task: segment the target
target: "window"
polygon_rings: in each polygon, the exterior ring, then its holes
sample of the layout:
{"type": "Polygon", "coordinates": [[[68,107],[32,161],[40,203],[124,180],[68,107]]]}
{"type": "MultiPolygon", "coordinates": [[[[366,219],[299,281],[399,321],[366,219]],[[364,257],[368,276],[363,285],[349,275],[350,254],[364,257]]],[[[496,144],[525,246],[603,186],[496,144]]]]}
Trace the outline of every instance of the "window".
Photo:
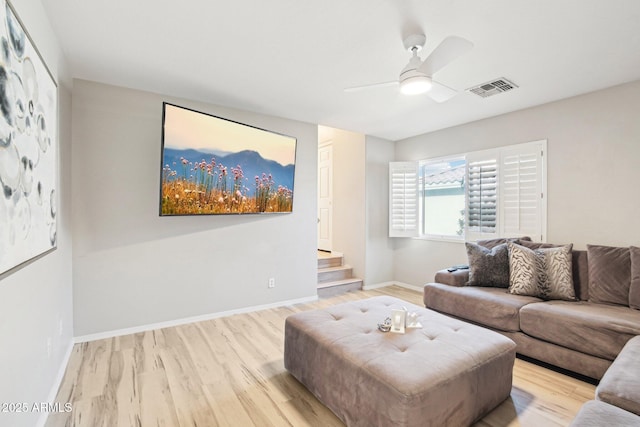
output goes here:
{"type": "Polygon", "coordinates": [[[546,140],[542,140],[444,158],[424,160],[419,162],[391,162],[390,167],[390,237],[419,237],[431,239],[478,240],[478,239],[527,235],[539,241],[546,240],[546,140]]]}
{"type": "Polygon", "coordinates": [[[423,227],[423,234],[433,238],[462,237],[464,232],[465,196],[465,180],[466,162],[464,158],[456,157],[422,162],[420,167],[422,183],[423,227]]]}

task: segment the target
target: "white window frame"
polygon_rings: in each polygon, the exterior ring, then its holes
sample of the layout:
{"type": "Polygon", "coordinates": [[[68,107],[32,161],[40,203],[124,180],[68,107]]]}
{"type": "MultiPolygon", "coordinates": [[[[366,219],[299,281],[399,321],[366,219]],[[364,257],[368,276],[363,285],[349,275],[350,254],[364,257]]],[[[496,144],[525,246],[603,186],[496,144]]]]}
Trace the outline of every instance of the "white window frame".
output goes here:
{"type": "Polygon", "coordinates": [[[410,237],[431,240],[442,240],[458,242],[471,241],[488,238],[529,236],[536,241],[545,242],[547,237],[547,140],[539,140],[491,149],[419,161],[401,162],[391,162],[389,166],[389,237],[410,237]],[[471,162],[484,158],[493,158],[497,159],[498,169],[498,208],[496,214],[496,233],[484,233],[470,232],[468,228],[468,193],[465,198],[465,219],[464,236],[457,238],[453,236],[437,236],[424,234],[423,226],[424,220],[421,208],[423,204],[423,190],[420,179],[420,165],[427,162],[450,159],[465,159],[467,171],[465,178],[465,193],[468,192],[468,167],[471,162]],[[401,175],[405,185],[409,180],[414,191],[407,191],[405,186],[401,195],[393,187],[392,175],[398,177],[402,170],[410,172],[401,175]],[[394,199],[397,206],[416,206],[417,210],[407,210],[408,216],[398,219],[398,213],[405,214],[396,208],[395,229],[391,226],[394,220],[392,212],[392,203],[394,199]],[[513,213],[507,222],[505,215],[508,202],[518,205],[514,227],[513,213]],[[534,177],[530,165],[535,164],[535,180],[533,185],[526,179],[534,177]],[[514,176],[508,174],[510,167],[517,167],[519,172],[514,176]],[[518,194],[515,200],[508,200],[512,195],[514,188],[518,194]],[[536,219],[532,224],[531,217],[536,219]],[[414,213],[420,216],[415,218],[414,213]],[[415,219],[415,225],[411,222],[415,219]]]}

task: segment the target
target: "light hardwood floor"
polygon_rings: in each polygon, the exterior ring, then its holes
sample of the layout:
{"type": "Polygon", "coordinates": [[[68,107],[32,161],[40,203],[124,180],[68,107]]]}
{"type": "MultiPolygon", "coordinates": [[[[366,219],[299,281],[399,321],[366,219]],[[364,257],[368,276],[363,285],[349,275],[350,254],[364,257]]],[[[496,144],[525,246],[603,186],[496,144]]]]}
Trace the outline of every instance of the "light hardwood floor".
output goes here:
{"type": "MultiPolygon", "coordinates": [[[[201,427],[218,426],[343,426],[340,421],[283,368],[284,319],[296,312],[379,295],[392,295],[422,306],[420,293],[395,286],[375,290],[351,292],[310,303],[272,309],[75,345],[65,376],[57,397],[57,403],[72,403],[73,411],[69,413],[51,413],[47,427],[72,426],[100,427],[133,426],[201,427]]],[[[536,427],[568,425],[584,402],[593,398],[595,386],[516,358],[511,397],[479,422],[476,426],[525,426],[536,427]]]]}

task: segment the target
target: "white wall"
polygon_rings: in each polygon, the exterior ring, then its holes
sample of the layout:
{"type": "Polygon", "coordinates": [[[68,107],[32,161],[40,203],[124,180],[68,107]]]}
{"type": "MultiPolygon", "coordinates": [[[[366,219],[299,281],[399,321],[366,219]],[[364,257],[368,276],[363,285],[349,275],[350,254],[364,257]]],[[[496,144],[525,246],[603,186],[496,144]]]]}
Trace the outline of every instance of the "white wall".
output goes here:
{"type": "MultiPolygon", "coordinates": [[[[0,276],[0,386],[0,403],[23,402],[30,404],[50,401],[54,395],[72,345],[71,226],[70,220],[71,200],[70,186],[71,152],[70,124],[71,120],[71,104],[70,91],[65,85],[69,80],[66,70],[65,59],[40,2],[23,0],[14,0],[13,5],[58,82],[59,114],[58,132],[59,152],[59,171],[58,179],[59,199],[57,233],[58,241],[56,250],[22,267],[0,276]],[[47,341],[51,340],[51,355],[48,354],[47,341]]],[[[45,414],[35,412],[21,413],[0,412],[0,426],[33,426],[44,420],[45,414]]]]}
{"type": "Polygon", "coordinates": [[[365,254],[366,224],[365,195],[362,190],[365,186],[365,136],[358,133],[320,126],[318,139],[320,144],[331,140],[333,148],[333,207],[332,230],[332,250],[343,253],[345,263],[353,267],[353,275],[367,280],[365,276],[365,254]]]}
{"type": "Polygon", "coordinates": [[[76,336],[82,336],[296,299],[314,297],[316,293],[316,222],[317,126],[293,121],[86,81],[75,80],[73,95],[73,214],[74,250],[73,262],[75,326],[76,336]],[[158,217],[161,144],[161,117],[163,100],[259,127],[297,137],[294,205],[292,214],[186,217],[158,217]],[[267,283],[270,277],[276,278],[276,287],[268,290],[267,283]]]}
{"type": "MultiPolygon", "coordinates": [[[[548,241],[556,243],[573,243],[577,249],[584,249],[588,243],[618,246],[640,245],[640,233],[636,224],[640,205],[638,187],[640,180],[640,80],[604,90],[512,113],[406,139],[396,143],[396,160],[414,160],[453,154],[542,139],[548,139],[548,241]]],[[[453,264],[466,263],[464,244],[405,239],[394,239],[396,247],[394,258],[394,278],[416,286],[432,281],[437,270],[453,264]]],[[[518,96],[514,93],[501,96],[518,96]]]]}
{"type": "Polygon", "coordinates": [[[365,185],[366,191],[366,242],[365,246],[366,258],[366,271],[365,275],[368,286],[394,281],[393,262],[393,241],[388,238],[388,198],[389,180],[388,163],[394,159],[394,142],[366,135],[366,181],[365,185]]]}

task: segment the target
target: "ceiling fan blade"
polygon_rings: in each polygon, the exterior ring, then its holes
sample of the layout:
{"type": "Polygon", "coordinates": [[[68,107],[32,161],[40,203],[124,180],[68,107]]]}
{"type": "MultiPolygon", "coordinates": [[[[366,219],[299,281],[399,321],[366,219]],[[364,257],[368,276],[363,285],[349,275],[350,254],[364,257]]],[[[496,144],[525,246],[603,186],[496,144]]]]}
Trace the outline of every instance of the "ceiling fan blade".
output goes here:
{"type": "Polygon", "coordinates": [[[431,99],[438,103],[444,102],[450,99],[455,96],[458,92],[456,90],[437,82],[433,81],[433,85],[431,89],[427,94],[431,99]]]}
{"type": "Polygon", "coordinates": [[[388,81],[390,82],[386,82],[371,84],[360,86],[346,88],[345,87],[344,92],[355,92],[372,88],[385,87],[396,86],[400,83],[397,81],[388,81]]]}
{"type": "Polygon", "coordinates": [[[442,41],[431,53],[424,61],[418,70],[429,76],[433,76],[438,71],[457,58],[468,51],[474,46],[473,43],[463,38],[456,36],[449,36],[442,41]]]}

